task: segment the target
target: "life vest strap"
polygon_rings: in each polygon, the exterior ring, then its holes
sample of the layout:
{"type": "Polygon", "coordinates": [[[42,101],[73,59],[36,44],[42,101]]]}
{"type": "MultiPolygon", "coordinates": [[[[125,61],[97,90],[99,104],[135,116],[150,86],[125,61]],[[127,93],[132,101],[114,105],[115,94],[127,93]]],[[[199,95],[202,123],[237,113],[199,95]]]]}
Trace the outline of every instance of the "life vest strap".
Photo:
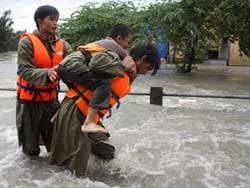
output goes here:
{"type": "MultiPolygon", "coordinates": [[[[81,91],[76,87],[72,84],[69,86],[74,90],[75,90],[79,97],[81,97],[82,101],[83,99],[88,105],[90,101],[86,96],[84,96],[84,93],[89,89],[85,88],[83,89],[85,90],[81,91]]],[[[98,111],[97,113],[100,118],[102,118],[104,115],[102,112],[98,111]]],[[[85,115],[87,115],[86,113],[85,115]]]]}
{"type": "Polygon", "coordinates": [[[109,111],[109,115],[105,117],[108,119],[112,116],[112,111],[110,106],[109,111]]]}
{"type": "Polygon", "coordinates": [[[35,88],[33,84],[30,86],[28,85],[24,86],[26,85],[21,85],[18,81],[17,84],[22,90],[23,88],[25,92],[28,91],[32,92],[30,93],[35,92],[44,92],[49,93],[55,90],[58,91],[58,84],[56,87],[52,88],[45,89],[39,88],[35,88]]]}
{"type": "Polygon", "coordinates": [[[119,108],[121,103],[120,102],[120,98],[113,89],[112,91],[111,89],[111,97],[115,99],[117,103],[117,108],[116,106],[117,110],[119,108]]]}
{"type": "Polygon", "coordinates": [[[52,88],[45,89],[39,88],[35,88],[35,85],[34,84],[30,84],[28,83],[27,85],[23,85],[19,82],[17,82],[17,86],[22,89],[24,90],[24,92],[30,91],[29,92],[30,96],[33,92],[34,94],[31,101],[35,101],[38,95],[40,97],[41,101],[44,101],[42,96],[41,93],[41,92],[50,93],[54,91],[56,91],[58,94],[59,88],[59,82],[56,87],[52,88]]]}

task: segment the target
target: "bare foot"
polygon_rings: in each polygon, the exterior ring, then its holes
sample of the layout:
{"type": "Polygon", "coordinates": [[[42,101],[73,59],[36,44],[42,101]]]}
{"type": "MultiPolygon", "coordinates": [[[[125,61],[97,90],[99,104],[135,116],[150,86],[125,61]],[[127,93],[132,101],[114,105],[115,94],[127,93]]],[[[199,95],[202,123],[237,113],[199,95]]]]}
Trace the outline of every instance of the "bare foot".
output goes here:
{"type": "Polygon", "coordinates": [[[82,125],[81,130],[81,132],[86,133],[107,133],[108,131],[104,128],[94,123],[90,123],[92,124],[82,125]]]}

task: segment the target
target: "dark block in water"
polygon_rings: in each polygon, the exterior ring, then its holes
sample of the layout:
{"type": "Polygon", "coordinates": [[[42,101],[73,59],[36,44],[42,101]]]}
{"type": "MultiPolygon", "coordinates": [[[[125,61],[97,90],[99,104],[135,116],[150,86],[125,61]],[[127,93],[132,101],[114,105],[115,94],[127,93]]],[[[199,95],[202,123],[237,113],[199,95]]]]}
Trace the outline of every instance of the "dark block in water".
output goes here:
{"type": "Polygon", "coordinates": [[[150,104],[162,105],[163,89],[162,87],[151,87],[150,90],[150,104]]]}

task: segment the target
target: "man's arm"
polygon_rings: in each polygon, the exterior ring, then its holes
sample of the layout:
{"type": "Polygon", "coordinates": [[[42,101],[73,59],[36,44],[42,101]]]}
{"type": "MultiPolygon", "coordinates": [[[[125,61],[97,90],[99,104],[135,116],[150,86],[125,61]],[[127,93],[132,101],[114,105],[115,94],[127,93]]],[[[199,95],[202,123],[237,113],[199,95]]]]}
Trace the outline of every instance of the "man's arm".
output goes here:
{"type": "Polygon", "coordinates": [[[65,57],[70,54],[74,52],[72,48],[67,41],[64,40],[64,57],[65,57]]]}

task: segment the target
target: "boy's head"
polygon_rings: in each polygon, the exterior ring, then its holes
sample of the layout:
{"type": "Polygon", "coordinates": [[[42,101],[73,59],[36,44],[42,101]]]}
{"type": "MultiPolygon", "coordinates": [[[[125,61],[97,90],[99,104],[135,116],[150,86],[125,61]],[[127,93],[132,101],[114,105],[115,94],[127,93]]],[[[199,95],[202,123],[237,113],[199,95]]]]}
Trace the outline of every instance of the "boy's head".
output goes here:
{"type": "Polygon", "coordinates": [[[121,47],[125,49],[128,48],[129,44],[132,39],[132,32],[130,28],[130,27],[125,24],[120,24],[122,23],[118,24],[117,24],[113,26],[109,36],[110,37],[116,41],[121,47]]]}
{"type": "Polygon", "coordinates": [[[59,17],[59,13],[57,9],[55,7],[48,5],[44,5],[39,7],[38,7],[36,11],[35,10],[34,18],[36,25],[39,31],[44,32],[50,34],[55,34],[57,27],[57,22],[59,17]]]}
{"type": "Polygon", "coordinates": [[[160,64],[160,59],[159,54],[157,50],[153,45],[148,42],[141,42],[132,49],[131,48],[130,54],[135,62],[137,71],[137,74],[144,74],[149,71],[152,70],[153,70],[153,74],[155,74],[159,68],[160,64]]]}

